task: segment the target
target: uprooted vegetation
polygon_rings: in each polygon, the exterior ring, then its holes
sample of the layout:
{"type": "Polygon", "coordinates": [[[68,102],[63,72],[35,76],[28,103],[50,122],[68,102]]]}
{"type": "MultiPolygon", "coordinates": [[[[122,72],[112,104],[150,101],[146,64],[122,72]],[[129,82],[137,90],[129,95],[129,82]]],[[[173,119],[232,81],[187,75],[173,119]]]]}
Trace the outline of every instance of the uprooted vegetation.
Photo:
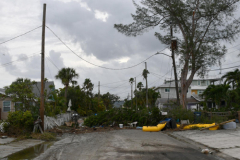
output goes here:
{"type": "Polygon", "coordinates": [[[119,109],[112,109],[108,111],[104,111],[99,113],[96,115],[89,116],[89,117],[85,119],[84,124],[85,125],[89,127],[95,126],[99,126],[103,125],[104,126],[108,126],[113,124],[117,125],[120,124],[127,125],[127,123],[133,122],[137,121],[139,126],[148,125],[156,125],[164,118],[158,113],[160,112],[158,108],[154,107],[150,109],[143,109],[136,112],[135,110],[125,108],[119,109]]]}

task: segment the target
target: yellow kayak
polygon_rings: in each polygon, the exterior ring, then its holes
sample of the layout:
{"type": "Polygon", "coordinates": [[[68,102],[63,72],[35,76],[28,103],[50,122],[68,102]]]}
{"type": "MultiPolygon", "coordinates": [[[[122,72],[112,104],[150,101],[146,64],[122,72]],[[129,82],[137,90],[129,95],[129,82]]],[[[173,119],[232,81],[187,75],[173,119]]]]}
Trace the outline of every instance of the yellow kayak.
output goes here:
{"type": "Polygon", "coordinates": [[[157,132],[161,130],[165,127],[166,123],[164,124],[159,124],[156,126],[143,126],[142,130],[146,132],[157,132]]]}
{"type": "Polygon", "coordinates": [[[208,127],[213,126],[216,124],[214,123],[210,124],[193,124],[184,126],[183,129],[190,129],[194,127],[204,128],[208,127]]]}

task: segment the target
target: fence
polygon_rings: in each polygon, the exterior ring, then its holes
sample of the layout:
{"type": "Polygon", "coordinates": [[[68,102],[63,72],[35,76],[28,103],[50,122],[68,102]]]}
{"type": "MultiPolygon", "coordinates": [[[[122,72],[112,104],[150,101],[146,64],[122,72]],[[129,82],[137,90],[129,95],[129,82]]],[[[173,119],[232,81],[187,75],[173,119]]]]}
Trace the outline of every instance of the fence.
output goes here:
{"type": "Polygon", "coordinates": [[[223,117],[227,117],[231,115],[231,114],[230,110],[229,112],[207,112],[208,118],[209,116],[211,120],[212,116],[218,116],[223,117]]]}
{"type": "Polygon", "coordinates": [[[71,114],[69,113],[63,113],[65,114],[60,114],[55,117],[57,118],[51,117],[49,117],[44,115],[44,130],[51,129],[55,127],[55,126],[59,126],[64,125],[65,122],[70,121],[71,117],[71,114]]]}

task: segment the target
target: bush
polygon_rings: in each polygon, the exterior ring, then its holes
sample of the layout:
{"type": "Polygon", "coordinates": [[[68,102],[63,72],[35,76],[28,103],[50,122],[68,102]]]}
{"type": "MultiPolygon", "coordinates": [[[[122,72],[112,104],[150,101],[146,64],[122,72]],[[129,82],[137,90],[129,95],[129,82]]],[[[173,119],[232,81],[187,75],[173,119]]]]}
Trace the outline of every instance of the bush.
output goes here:
{"type": "Polygon", "coordinates": [[[170,108],[165,108],[164,111],[167,112],[168,112],[168,117],[171,118],[183,120],[189,120],[189,121],[191,124],[194,120],[194,115],[192,111],[190,110],[185,109],[180,106],[174,106],[170,108]]]}
{"type": "Polygon", "coordinates": [[[91,127],[93,126],[106,125],[104,126],[109,125],[115,122],[115,124],[122,124],[127,125],[127,123],[133,122],[137,121],[139,126],[148,125],[157,125],[162,118],[163,120],[163,118],[160,114],[160,112],[158,108],[155,107],[149,110],[145,108],[146,109],[141,110],[136,112],[135,110],[123,108],[124,109],[118,109],[114,108],[108,111],[104,111],[97,114],[98,115],[93,115],[86,118],[84,122],[84,125],[91,127]]]}
{"type": "Polygon", "coordinates": [[[38,133],[33,133],[31,134],[31,138],[36,139],[48,141],[52,141],[56,140],[56,134],[47,132],[42,133],[44,134],[38,133]]]}
{"type": "Polygon", "coordinates": [[[9,122],[9,124],[4,126],[5,133],[6,132],[10,134],[26,134],[31,132],[33,128],[34,123],[33,125],[34,120],[32,115],[30,111],[22,112],[24,111],[17,111],[13,112],[9,112],[9,113],[8,117],[7,122],[9,122]]]}
{"type": "Polygon", "coordinates": [[[227,117],[215,116],[217,115],[212,116],[212,118],[209,117],[205,115],[202,115],[201,118],[201,123],[209,124],[214,123],[220,123],[228,120],[228,118],[227,117]]]}

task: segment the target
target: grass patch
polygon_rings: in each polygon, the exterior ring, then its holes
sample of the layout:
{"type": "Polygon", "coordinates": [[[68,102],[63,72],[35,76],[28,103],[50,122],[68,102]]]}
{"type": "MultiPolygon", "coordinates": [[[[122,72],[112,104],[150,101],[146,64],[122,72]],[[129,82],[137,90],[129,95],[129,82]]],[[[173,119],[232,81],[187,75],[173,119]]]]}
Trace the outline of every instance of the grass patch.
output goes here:
{"type": "Polygon", "coordinates": [[[43,134],[39,133],[32,133],[31,136],[34,140],[35,139],[47,141],[52,141],[56,140],[56,134],[55,133],[45,132],[43,134]]]}

